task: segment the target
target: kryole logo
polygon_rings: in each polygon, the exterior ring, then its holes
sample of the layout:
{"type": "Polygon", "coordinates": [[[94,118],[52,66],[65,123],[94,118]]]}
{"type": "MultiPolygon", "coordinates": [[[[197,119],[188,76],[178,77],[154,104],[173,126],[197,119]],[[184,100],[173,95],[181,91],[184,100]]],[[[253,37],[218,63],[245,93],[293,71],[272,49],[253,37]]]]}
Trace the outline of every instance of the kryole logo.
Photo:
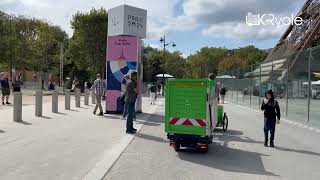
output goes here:
{"type": "Polygon", "coordinates": [[[246,17],[246,24],[249,26],[261,26],[269,25],[276,26],[287,25],[285,26],[292,25],[302,25],[303,21],[304,20],[300,17],[294,17],[293,13],[291,16],[291,17],[286,16],[284,17],[276,17],[275,15],[271,14],[253,14],[249,12],[247,16],[246,17]]]}

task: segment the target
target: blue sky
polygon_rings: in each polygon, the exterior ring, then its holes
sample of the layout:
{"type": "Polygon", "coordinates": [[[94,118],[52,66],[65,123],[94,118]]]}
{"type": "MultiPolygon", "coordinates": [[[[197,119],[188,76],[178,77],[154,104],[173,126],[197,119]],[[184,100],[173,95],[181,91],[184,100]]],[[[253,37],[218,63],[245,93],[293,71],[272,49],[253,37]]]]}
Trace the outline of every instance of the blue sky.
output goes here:
{"type": "Polygon", "coordinates": [[[159,40],[161,36],[166,35],[168,41],[173,41],[177,44],[176,48],[169,50],[178,50],[182,52],[183,56],[187,56],[206,46],[213,47],[225,47],[230,49],[250,45],[254,45],[262,49],[272,48],[286,29],[287,27],[283,25],[279,26],[271,26],[273,25],[249,27],[246,22],[245,16],[250,12],[254,14],[273,14],[278,18],[297,14],[298,10],[302,7],[304,0],[203,0],[77,0],[76,2],[73,0],[0,0],[0,10],[13,14],[22,14],[31,17],[45,19],[53,24],[60,26],[72,37],[72,30],[70,26],[70,22],[72,15],[79,11],[88,11],[92,8],[98,8],[103,7],[107,9],[123,4],[133,5],[148,10],[148,34],[145,43],[155,47],[161,47],[159,40]]]}

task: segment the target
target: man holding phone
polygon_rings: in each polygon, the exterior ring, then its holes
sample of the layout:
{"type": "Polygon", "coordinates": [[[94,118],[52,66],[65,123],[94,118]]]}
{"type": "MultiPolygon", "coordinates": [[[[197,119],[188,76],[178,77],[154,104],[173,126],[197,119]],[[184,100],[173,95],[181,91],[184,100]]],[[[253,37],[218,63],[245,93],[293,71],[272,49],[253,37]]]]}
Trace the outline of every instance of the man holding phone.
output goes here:
{"type": "Polygon", "coordinates": [[[129,133],[136,133],[137,129],[133,128],[133,119],[135,111],[135,103],[138,95],[137,86],[137,81],[138,77],[137,76],[137,71],[136,73],[135,71],[131,73],[131,78],[126,87],[126,92],[125,101],[127,108],[127,117],[126,132],[129,133]]]}

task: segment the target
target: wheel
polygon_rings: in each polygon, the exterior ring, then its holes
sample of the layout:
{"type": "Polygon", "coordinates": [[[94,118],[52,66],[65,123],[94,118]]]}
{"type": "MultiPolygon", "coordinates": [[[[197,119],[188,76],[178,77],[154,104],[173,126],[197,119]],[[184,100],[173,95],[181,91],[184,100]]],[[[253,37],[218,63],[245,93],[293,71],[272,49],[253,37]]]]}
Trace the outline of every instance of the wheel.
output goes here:
{"type": "Polygon", "coordinates": [[[226,132],[228,128],[228,118],[226,114],[227,113],[224,113],[222,125],[224,133],[225,132],[226,132]]]}
{"type": "Polygon", "coordinates": [[[174,146],[174,150],[177,152],[180,151],[180,147],[181,147],[180,143],[177,141],[176,141],[174,146]]]}

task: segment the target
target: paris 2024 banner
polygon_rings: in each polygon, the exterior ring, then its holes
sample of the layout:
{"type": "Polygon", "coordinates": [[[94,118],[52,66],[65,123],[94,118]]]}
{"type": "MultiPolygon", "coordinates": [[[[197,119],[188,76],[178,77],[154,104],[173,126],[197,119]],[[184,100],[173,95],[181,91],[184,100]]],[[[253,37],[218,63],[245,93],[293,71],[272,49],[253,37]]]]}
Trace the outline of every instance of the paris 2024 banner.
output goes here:
{"type": "MultiPolygon", "coordinates": [[[[107,75],[107,80],[106,103],[106,109],[107,113],[122,113],[123,109],[123,106],[120,101],[120,97],[125,91],[126,80],[125,77],[126,74],[131,74],[132,71],[137,71],[139,64],[139,59],[138,54],[139,56],[140,39],[133,36],[129,36],[121,35],[119,36],[109,36],[107,43],[107,65],[106,69],[107,75]]],[[[141,107],[137,107],[137,111],[141,109],[141,107]]],[[[138,86],[139,88],[140,79],[138,82],[138,86]]]]}

